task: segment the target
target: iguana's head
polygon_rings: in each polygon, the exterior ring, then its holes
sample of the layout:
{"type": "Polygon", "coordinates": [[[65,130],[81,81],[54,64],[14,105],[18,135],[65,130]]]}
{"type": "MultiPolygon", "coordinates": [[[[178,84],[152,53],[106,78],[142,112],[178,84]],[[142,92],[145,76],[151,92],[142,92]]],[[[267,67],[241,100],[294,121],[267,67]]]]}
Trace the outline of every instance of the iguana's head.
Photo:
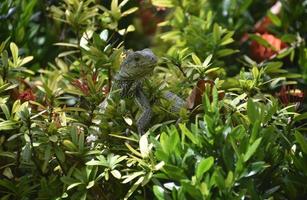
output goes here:
{"type": "Polygon", "coordinates": [[[123,61],[119,72],[116,77],[119,80],[137,80],[142,78],[151,73],[157,63],[157,58],[154,54],[150,49],[142,49],[144,50],[132,52],[134,51],[128,51],[126,55],[126,57],[123,61]]]}

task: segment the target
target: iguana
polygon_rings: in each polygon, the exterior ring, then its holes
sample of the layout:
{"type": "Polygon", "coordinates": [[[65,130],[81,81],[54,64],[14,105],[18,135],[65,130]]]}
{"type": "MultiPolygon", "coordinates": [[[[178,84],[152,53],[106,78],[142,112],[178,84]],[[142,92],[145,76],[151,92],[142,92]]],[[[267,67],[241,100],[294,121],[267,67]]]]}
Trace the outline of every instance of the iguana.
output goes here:
{"type": "MultiPolygon", "coordinates": [[[[158,60],[154,53],[148,48],[140,51],[127,51],[126,56],[120,66],[120,71],[116,74],[114,78],[112,87],[108,96],[99,106],[101,111],[104,112],[108,105],[108,101],[112,96],[116,89],[120,89],[120,98],[133,97],[137,104],[143,111],[137,121],[137,128],[140,135],[144,134],[145,130],[148,126],[150,122],[152,116],[152,112],[150,103],[143,91],[142,84],[145,79],[152,73],[154,69],[157,64],[158,60]]],[[[174,102],[175,105],[172,107],[172,111],[175,112],[179,110],[180,108],[185,106],[185,101],[176,95],[170,92],[164,92],[163,96],[170,101],[174,102]]]]}

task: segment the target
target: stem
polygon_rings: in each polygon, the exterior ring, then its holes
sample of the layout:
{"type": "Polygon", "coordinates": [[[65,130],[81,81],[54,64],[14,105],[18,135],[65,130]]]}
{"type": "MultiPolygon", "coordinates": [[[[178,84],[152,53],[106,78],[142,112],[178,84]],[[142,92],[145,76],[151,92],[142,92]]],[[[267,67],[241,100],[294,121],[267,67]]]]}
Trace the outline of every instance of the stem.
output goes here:
{"type": "Polygon", "coordinates": [[[108,91],[110,92],[112,85],[112,79],[111,68],[109,65],[108,70],[108,88],[109,86],[108,91]]]}
{"type": "MultiPolygon", "coordinates": [[[[62,163],[56,154],[54,154],[58,163],[59,163],[60,167],[61,168],[64,175],[65,175],[66,177],[67,173],[62,163]]],[[[55,146],[56,145],[52,144],[53,148],[55,148],[55,146]]]]}
{"type": "Polygon", "coordinates": [[[185,78],[187,78],[187,76],[183,70],[184,69],[180,66],[182,65],[176,64],[174,65],[177,66],[185,78]]]}
{"type": "Polygon", "coordinates": [[[36,152],[34,148],[32,134],[31,130],[31,126],[30,119],[28,119],[28,127],[30,142],[32,155],[32,159],[40,175],[45,176],[45,175],[39,165],[36,159],[35,159],[37,156],[36,152]]]}
{"type": "Polygon", "coordinates": [[[78,48],[80,51],[80,59],[83,65],[83,58],[81,49],[80,44],[80,30],[78,25],[76,29],[77,40],[77,44],[78,48]]]}
{"type": "Polygon", "coordinates": [[[17,141],[17,147],[16,162],[16,166],[14,172],[15,170],[15,174],[18,174],[18,169],[20,164],[20,160],[21,150],[19,149],[23,148],[21,146],[20,137],[17,141]]]}

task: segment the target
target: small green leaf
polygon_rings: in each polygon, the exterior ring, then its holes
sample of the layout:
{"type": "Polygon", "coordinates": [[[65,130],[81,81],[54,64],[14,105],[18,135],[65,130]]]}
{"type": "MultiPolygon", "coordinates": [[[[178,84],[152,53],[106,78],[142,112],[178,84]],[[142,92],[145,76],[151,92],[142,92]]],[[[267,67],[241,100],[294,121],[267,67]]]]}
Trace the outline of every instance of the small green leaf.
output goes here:
{"type": "Polygon", "coordinates": [[[65,155],[63,151],[60,147],[56,146],[55,147],[54,149],[56,157],[62,162],[65,162],[65,155]]]}
{"type": "Polygon", "coordinates": [[[114,12],[118,10],[118,0],[112,0],[111,5],[111,11],[114,12]]]}
{"type": "Polygon", "coordinates": [[[57,143],[58,137],[57,135],[52,135],[48,137],[50,138],[49,139],[50,141],[55,143],[56,141],[57,143]]]}
{"type": "Polygon", "coordinates": [[[8,178],[10,179],[14,178],[14,176],[10,168],[8,167],[6,167],[3,171],[3,173],[2,174],[8,178]]]}
{"type": "Polygon", "coordinates": [[[275,52],[276,50],[276,48],[270,44],[267,40],[264,39],[260,36],[256,34],[249,34],[249,37],[253,40],[254,40],[258,43],[264,46],[265,47],[273,49],[275,52]]]}
{"type": "Polygon", "coordinates": [[[128,191],[124,198],[124,200],[128,200],[128,199],[139,186],[142,182],[144,178],[143,176],[139,178],[132,186],[128,191]]]}
{"type": "Polygon", "coordinates": [[[127,117],[123,116],[124,121],[130,126],[133,124],[133,120],[129,117],[127,117]]]}
{"type": "Polygon", "coordinates": [[[257,120],[261,121],[260,116],[260,112],[258,104],[255,102],[250,98],[249,97],[247,104],[247,114],[249,119],[251,123],[256,121],[257,120]]]}
{"type": "Polygon", "coordinates": [[[301,121],[305,119],[307,119],[307,112],[300,114],[297,116],[295,116],[293,120],[296,121],[301,121]]]}
{"type": "Polygon", "coordinates": [[[111,173],[113,176],[114,177],[117,179],[120,179],[121,177],[121,173],[117,170],[112,170],[111,173]]]}
{"type": "Polygon", "coordinates": [[[19,66],[21,66],[31,61],[31,59],[32,61],[34,57],[33,56],[30,56],[26,57],[20,60],[22,61],[19,63],[19,66]]]}
{"type": "Polygon", "coordinates": [[[18,124],[18,122],[10,120],[8,120],[6,121],[0,122],[0,130],[8,130],[15,129],[17,124],[18,124]]]}
{"type": "Polygon", "coordinates": [[[78,182],[76,183],[70,184],[67,188],[67,190],[69,190],[82,184],[82,182],[78,182]]]}
{"type": "Polygon", "coordinates": [[[217,50],[216,56],[219,57],[223,57],[231,55],[240,51],[236,50],[230,49],[222,49],[218,51],[217,50]]]}
{"type": "Polygon", "coordinates": [[[134,179],[145,174],[145,172],[141,171],[137,172],[134,172],[134,173],[123,176],[124,181],[122,182],[123,184],[128,183],[132,181],[134,179]]]}
{"type": "Polygon", "coordinates": [[[163,7],[170,8],[174,6],[172,2],[172,0],[151,0],[152,4],[155,6],[159,7],[163,7]]]}
{"type": "Polygon", "coordinates": [[[123,17],[133,13],[134,12],[138,10],[138,8],[137,7],[133,7],[123,12],[121,16],[123,17]]]}
{"type": "Polygon", "coordinates": [[[216,44],[217,45],[220,39],[221,34],[219,25],[215,23],[213,27],[213,40],[214,44],[216,44]]]}
{"type": "Polygon", "coordinates": [[[234,179],[234,175],[232,171],[229,171],[226,179],[225,180],[225,187],[227,188],[231,188],[233,184],[234,179]]]}
{"type": "Polygon", "coordinates": [[[148,135],[147,134],[143,134],[139,141],[139,143],[140,151],[143,158],[149,157],[148,156],[150,152],[150,149],[148,141],[148,137],[147,139],[148,135]]]}
{"type": "Polygon", "coordinates": [[[153,191],[156,198],[157,196],[157,199],[161,200],[165,200],[165,193],[166,193],[164,189],[160,186],[156,185],[153,186],[153,191]]]}
{"type": "Polygon", "coordinates": [[[0,157],[6,157],[14,159],[16,158],[16,154],[11,152],[8,152],[0,151],[0,157]]]}
{"type": "Polygon", "coordinates": [[[196,176],[198,180],[201,180],[203,176],[203,174],[209,170],[212,166],[214,163],[214,159],[212,156],[205,159],[202,159],[197,166],[196,171],[196,176]]]}
{"type": "Polygon", "coordinates": [[[107,41],[108,37],[108,31],[109,30],[105,29],[100,33],[99,37],[101,37],[99,38],[105,41],[107,41]]]}
{"type": "Polygon", "coordinates": [[[95,185],[95,181],[90,181],[86,187],[86,189],[90,189],[91,188],[95,185]]]}
{"type": "Polygon", "coordinates": [[[280,24],[282,24],[280,19],[279,19],[277,15],[273,14],[270,10],[267,14],[270,19],[274,25],[278,26],[278,27],[282,25],[280,24]]]}
{"type": "Polygon", "coordinates": [[[211,54],[208,56],[207,57],[203,63],[202,65],[206,68],[207,67],[208,67],[210,62],[211,62],[213,55],[211,54]]]}
{"type": "Polygon", "coordinates": [[[11,43],[10,44],[10,48],[12,55],[13,59],[13,63],[16,64],[17,64],[18,58],[18,49],[17,45],[13,42],[11,43]]]}
{"type": "Polygon", "coordinates": [[[304,139],[304,137],[300,132],[296,131],[295,134],[296,141],[298,142],[303,152],[303,153],[307,154],[307,141],[305,137],[304,139]]]}
{"type": "Polygon", "coordinates": [[[258,138],[253,144],[248,147],[247,151],[244,156],[243,158],[244,162],[247,162],[256,151],[261,142],[262,138],[258,138]]]}
{"type": "Polygon", "coordinates": [[[192,58],[195,64],[197,65],[201,65],[201,61],[196,54],[193,53],[192,56],[192,58]]]}
{"type": "Polygon", "coordinates": [[[194,144],[199,145],[199,141],[195,135],[189,130],[188,130],[184,124],[179,124],[179,126],[183,134],[187,136],[194,144]]]}
{"type": "Polygon", "coordinates": [[[99,162],[101,161],[93,160],[89,160],[91,161],[86,162],[86,165],[92,166],[99,165],[103,165],[99,162]]]}
{"type": "Polygon", "coordinates": [[[1,104],[0,106],[2,110],[5,115],[6,119],[10,119],[10,115],[11,116],[8,108],[6,104],[1,104]]]}

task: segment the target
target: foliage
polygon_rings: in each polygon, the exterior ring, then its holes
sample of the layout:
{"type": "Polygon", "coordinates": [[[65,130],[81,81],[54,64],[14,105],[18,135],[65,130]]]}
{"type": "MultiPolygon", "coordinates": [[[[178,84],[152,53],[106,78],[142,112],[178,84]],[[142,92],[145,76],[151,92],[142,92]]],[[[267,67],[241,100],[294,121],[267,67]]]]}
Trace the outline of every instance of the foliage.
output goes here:
{"type": "Polygon", "coordinates": [[[224,0],[216,1],[160,0],[144,1],[114,0],[105,2],[97,0],[31,1],[10,0],[0,4],[0,27],[1,31],[0,60],[0,199],[181,199],[303,199],[307,194],[307,171],[306,104],[303,100],[306,86],[307,72],[306,28],[304,19],[307,4],[300,4],[295,1],[276,1],[224,0]],[[136,120],[141,112],[131,99],[111,98],[105,113],[100,110],[99,105],[109,94],[114,76],[125,56],[126,43],[134,47],[147,46],[137,43],[145,38],[151,42],[152,48],[159,57],[159,63],[153,74],[144,81],[144,91],[152,104],[153,116],[149,130],[143,136],[137,135],[136,120]],[[164,91],[170,91],[187,100],[187,107],[172,113],[172,103],[163,96],[164,91]],[[158,27],[144,27],[149,20],[157,22],[163,20],[158,27]],[[278,12],[272,8],[279,2],[281,6],[278,12]]]}

